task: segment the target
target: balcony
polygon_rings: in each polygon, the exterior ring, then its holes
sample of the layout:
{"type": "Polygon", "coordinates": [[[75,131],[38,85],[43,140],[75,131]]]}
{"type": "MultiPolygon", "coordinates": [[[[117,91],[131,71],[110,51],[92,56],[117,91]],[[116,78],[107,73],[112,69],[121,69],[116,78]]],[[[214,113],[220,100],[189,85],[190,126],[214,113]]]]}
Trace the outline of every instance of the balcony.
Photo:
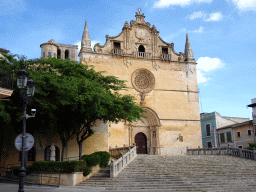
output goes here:
{"type": "Polygon", "coordinates": [[[164,60],[171,60],[171,55],[169,54],[161,54],[161,59],[164,60]]]}
{"type": "Polygon", "coordinates": [[[13,72],[8,70],[2,69],[0,69],[0,99],[4,98],[9,97],[12,95],[13,91],[13,72]]]}
{"type": "Polygon", "coordinates": [[[113,48],[112,50],[112,54],[115,55],[123,55],[123,50],[121,49],[113,48]]]}
{"type": "Polygon", "coordinates": [[[134,52],[133,51],[132,56],[138,58],[142,58],[151,59],[152,57],[153,56],[149,53],[141,52],[134,52]]]}

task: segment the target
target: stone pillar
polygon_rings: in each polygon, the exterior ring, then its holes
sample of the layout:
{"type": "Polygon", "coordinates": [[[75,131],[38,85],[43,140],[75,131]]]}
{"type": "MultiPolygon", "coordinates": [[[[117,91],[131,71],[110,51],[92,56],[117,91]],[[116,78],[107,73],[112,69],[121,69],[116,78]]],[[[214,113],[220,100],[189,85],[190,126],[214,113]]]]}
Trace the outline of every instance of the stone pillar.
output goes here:
{"type": "Polygon", "coordinates": [[[50,148],[50,161],[55,161],[56,160],[56,156],[55,152],[56,148],[55,149],[54,143],[53,143],[50,148]]]}
{"type": "Polygon", "coordinates": [[[150,146],[150,150],[149,154],[153,154],[152,141],[153,143],[153,130],[151,126],[150,129],[150,144],[149,148],[150,146]]]}

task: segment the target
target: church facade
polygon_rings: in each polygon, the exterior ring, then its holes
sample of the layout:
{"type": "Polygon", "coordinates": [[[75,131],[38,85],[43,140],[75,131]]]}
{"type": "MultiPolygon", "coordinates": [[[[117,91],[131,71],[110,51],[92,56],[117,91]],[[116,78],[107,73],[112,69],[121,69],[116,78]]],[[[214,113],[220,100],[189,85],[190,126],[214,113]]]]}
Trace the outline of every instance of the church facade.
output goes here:
{"type": "Polygon", "coordinates": [[[106,71],[105,75],[112,75],[117,77],[122,80],[126,80],[128,91],[122,91],[121,94],[130,94],[134,96],[146,112],[146,118],[141,121],[134,122],[130,124],[127,122],[111,123],[108,127],[108,131],[109,137],[105,137],[109,147],[132,146],[134,142],[138,146],[137,153],[168,155],[181,155],[186,153],[186,147],[193,148],[202,147],[202,143],[197,83],[196,64],[188,37],[186,34],[185,51],[177,53],[175,52],[173,43],[168,43],[162,40],[155,26],[145,21],[145,15],[140,11],[135,15],[136,19],[129,22],[130,24],[126,21],[119,35],[113,37],[106,35],[106,42],[104,45],[96,44],[92,50],[88,27],[86,21],[81,43],[81,49],[79,55],[81,64],[93,65],[96,71],[106,71]]]}

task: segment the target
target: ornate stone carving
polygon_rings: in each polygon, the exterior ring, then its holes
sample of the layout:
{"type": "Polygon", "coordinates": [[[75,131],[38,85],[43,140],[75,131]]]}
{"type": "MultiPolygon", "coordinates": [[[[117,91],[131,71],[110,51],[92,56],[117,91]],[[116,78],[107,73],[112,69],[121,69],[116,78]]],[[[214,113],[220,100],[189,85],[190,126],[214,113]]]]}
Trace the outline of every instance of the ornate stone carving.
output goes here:
{"type": "Polygon", "coordinates": [[[154,87],[155,83],[155,79],[153,74],[148,70],[146,69],[141,68],[136,70],[135,70],[132,75],[132,84],[134,88],[138,91],[142,93],[146,93],[151,91],[154,87]]]}
{"type": "Polygon", "coordinates": [[[155,70],[158,70],[160,67],[161,66],[154,61],[152,65],[155,70]]]}
{"type": "Polygon", "coordinates": [[[141,94],[140,92],[141,100],[140,104],[143,106],[147,103],[144,102],[146,94],[142,92],[141,94]]]}
{"type": "Polygon", "coordinates": [[[126,68],[128,68],[132,65],[131,62],[130,63],[127,59],[125,62],[124,60],[124,65],[128,67],[126,68]]]}
{"type": "Polygon", "coordinates": [[[142,29],[137,29],[135,33],[135,35],[137,38],[141,40],[145,39],[146,34],[144,30],[142,29]]]}

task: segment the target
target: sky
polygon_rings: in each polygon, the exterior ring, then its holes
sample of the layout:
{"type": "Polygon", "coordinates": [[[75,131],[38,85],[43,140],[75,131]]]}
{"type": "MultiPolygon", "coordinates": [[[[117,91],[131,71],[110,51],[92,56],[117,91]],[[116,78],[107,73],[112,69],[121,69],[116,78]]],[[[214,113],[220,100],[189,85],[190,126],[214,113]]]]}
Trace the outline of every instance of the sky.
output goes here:
{"type": "Polygon", "coordinates": [[[197,66],[200,112],[217,112],[224,116],[252,118],[252,109],[246,107],[256,95],[256,80],[255,76],[256,62],[256,21],[256,0],[139,0],[88,0],[58,1],[46,0],[42,1],[36,0],[0,0],[0,48],[4,48],[15,54],[24,55],[29,59],[39,58],[41,54],[40,44],[47,42],[51,39],[55,39],[56,43],[80,45],[85,22],[87,20],[92,46],[96,43],[104,44],[106,40],[105,35],[116,36],[121,32],[125,21],[135,20],[135,14],[140,7],[145,16],[145,21],[155,26],[163,40],[169,43],[174,43],[175,52],[184,52],[186,36],[187,32],[197,66]]]}

